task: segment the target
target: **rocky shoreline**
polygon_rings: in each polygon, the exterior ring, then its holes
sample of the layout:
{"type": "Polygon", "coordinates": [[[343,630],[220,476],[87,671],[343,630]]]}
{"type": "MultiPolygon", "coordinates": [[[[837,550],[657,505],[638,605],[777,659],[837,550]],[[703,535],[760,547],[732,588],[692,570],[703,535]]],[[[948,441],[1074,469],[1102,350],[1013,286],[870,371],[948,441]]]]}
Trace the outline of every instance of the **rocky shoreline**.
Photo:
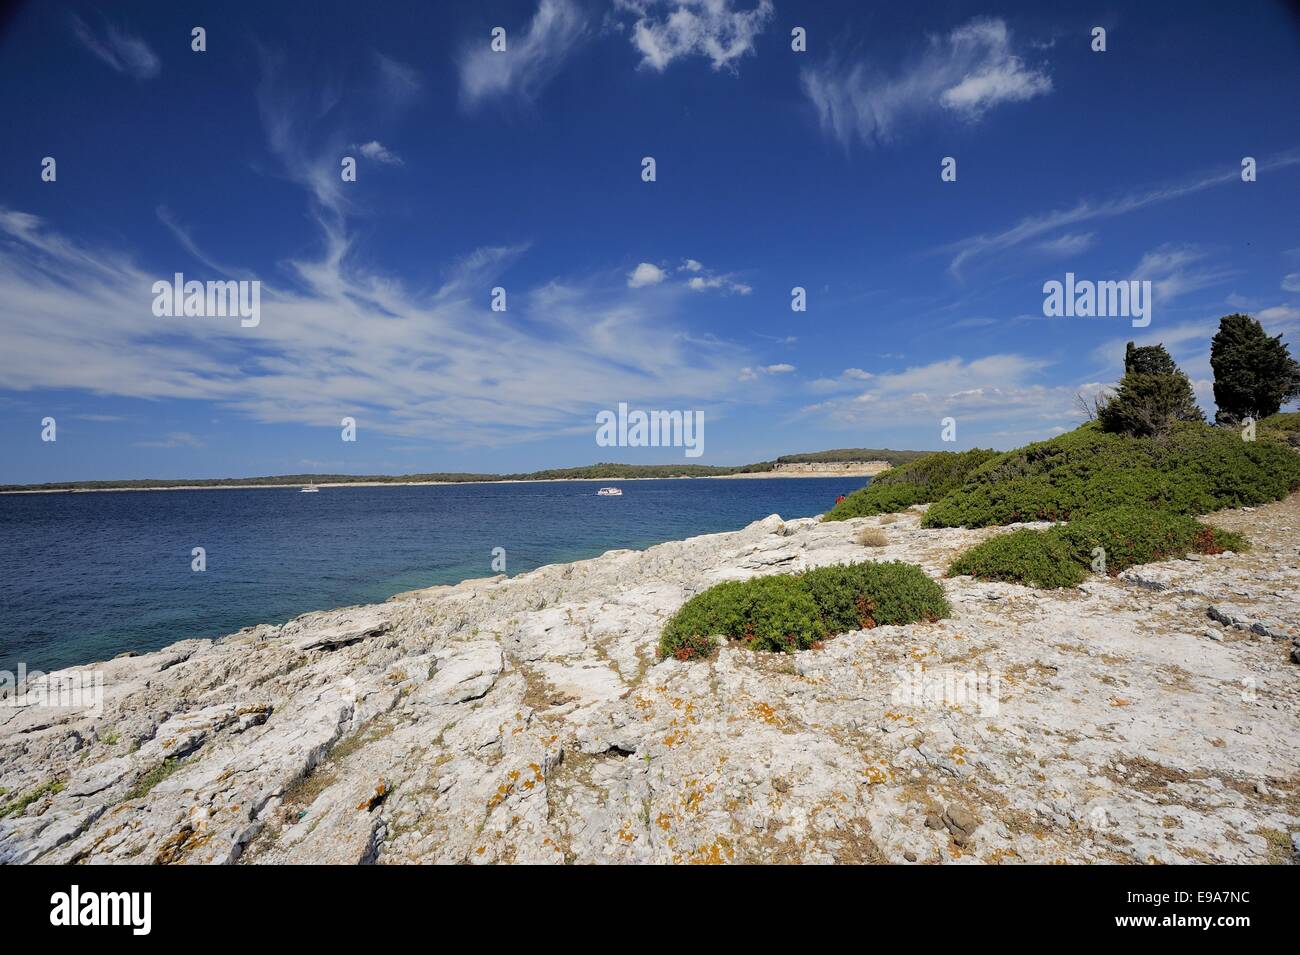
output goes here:
{"type": "Polygon", "coordinates": [[[1246,862],[1291,862],[1300,836],[1300,627],[1300,494],[1281,502],[1206,518],[1252,539],[1253,551],[1150,564],[1061,593],[956,578],[942,582],[955,614],[947,621],[853,632],[789,657],[726,647],[706,662],[655,661],[659,627],[688,597],[719,581],[869,559],[916,562],[937,579],[959,551],[1006,529],[920,529],[920,512],[828,523],[770,517],[742,529],[495,578],[401,594],[382,604],[324,612],[91,666],[105,678],[101,712],[0,704],[0,863],[259,863],[1246,862]],[[888,544],[868,549],[855,541],[863,527],[882,527],[888,544]]]}

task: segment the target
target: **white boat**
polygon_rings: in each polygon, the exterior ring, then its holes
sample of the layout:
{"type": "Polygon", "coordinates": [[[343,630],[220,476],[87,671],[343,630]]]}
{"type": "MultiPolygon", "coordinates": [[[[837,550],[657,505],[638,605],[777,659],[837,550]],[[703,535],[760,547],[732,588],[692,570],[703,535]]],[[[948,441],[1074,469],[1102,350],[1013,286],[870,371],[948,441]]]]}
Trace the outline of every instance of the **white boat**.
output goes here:
{"type": "Polygon", "coordinates": [[[313,484],[309,484],[301,488],[300,491],[302,493],[318,493],[319,489],[313,484]]]}
{"type": "Polygon", "coordinates": [[[616,487],[602,487],[597,491],[598,496],[620,496],[623,494],[622,490],[616,487]]]}

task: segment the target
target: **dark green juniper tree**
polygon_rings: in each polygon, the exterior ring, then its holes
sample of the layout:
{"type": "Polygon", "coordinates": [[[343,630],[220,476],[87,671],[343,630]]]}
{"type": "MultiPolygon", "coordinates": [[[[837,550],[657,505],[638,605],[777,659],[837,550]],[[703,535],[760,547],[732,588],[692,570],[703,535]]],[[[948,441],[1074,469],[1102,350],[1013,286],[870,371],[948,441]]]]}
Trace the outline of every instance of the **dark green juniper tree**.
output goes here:
{"type": "Polygon", "coordinates": [[[1214,374],[1214,397],[1217,405],[1216,422],[1232,425],[1249,416],[1258,419],[1277,413],[1284,404],[1300,395],[1300,365],[1290,355],[1281,335],[1270,337],[1256,320],[1244,314],[1235,313],[1223,317],[1211,345],[1211,364],[1214,374]]]}
{"type": "Polygon", "coordinates": [[[1113,396],[1098,409],[1098,419],[1105,431],[1143,436],[1163,435],[1178,421],[1204,421],[1204,415],[1197,406],[1191,383],[1162,345],[1138,347],[1130,341],[1126,349],[1125,374],[1113,396]]]}

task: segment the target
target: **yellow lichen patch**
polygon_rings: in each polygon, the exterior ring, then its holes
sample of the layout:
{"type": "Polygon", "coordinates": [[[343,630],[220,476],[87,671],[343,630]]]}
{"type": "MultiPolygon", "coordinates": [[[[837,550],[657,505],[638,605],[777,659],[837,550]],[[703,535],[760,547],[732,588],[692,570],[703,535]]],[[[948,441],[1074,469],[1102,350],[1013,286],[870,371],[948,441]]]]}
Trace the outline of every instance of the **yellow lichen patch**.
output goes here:
{"type": "Polygon", "coordinates": [[[779,727],[784,727],[787,723],[776,711],[771,705],[765,702],[759,702],[754,705],[754,713],[759,719],[768,724],[779,727]]]}
{"type": "Polygon", "coordinates": [[[734,859],[735,851],[730,842],[724,836],[718,836],[712,844],[698,848],[692,855],[689,862],[694,865],[721,865],[734,859]]]}
{"type": "Polygon", "coordinates": [[[514,790],[514,782],[499,786],[497,791],[489,800],[487,804],[487,809],[489,813],[505,800],[514,790]]]}
{"type": "Polygon", "coordinates": [[[661,812],[656,819],[656,823],[662,830],[667,831],[671,828],[671,822],[672,816],[666,812],[661,812]]]}
{"type": "Polygon", "coordinates": [[[632,824],[629,822],[624,824],[622,828],[618,831],[617,836],[622,842],[631,843],[636,839],[636,834],[632,828],[632,824]]]}
{"type": "Polygon", "coordinates": [[[1125,707],[1131,705],[1131,701],[1123,698],[1116,697],[1109,700],[1109,705],[1113,707],[1125,707]]]}
{"type": "Polygon", "coordinates": [[[951,755],[956,765],[965,765],[966,763],[965,757],[966,751],[961,745],[955,745],[951,751],[951,755]]]}

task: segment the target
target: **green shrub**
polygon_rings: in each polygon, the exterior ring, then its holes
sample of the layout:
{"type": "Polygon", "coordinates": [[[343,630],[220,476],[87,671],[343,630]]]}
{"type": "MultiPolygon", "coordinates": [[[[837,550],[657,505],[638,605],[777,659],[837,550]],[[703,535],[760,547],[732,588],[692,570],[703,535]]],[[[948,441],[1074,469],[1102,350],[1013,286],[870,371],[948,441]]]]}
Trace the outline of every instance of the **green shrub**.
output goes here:
{"type": "Polygon", "coordinates": [[[973,547],[957,557],[948,569],[947,576],[969,575],[981,580],[1010,582],[1048,589],[1077,586],[1087,578],[1087,568],[1074,560],[1066,543],[1051,532],[1022,529],[998,536],[973,547]]]}
{"type": "Polygon", "coordinates": [[[992,538],[959,555],[948,568],[948,576],[969,575],[979,579],[1012,582],[1042,588],[1074,587],[1083,582],[1092,570],[1095,547],[1104,549],[1105,571],[1113,576],[1132,566],[1186,555],[1189,551],[1208,554],[1246,550],[1250,546],[1242,536],[1205,525],[1188,516],[1140,507],[1124,507],[1081,518],[1043,531],[1025,529],[992,538]]]}
{"type": "Polygon", "coordinates": [[[719,584],[688,600],[663,628],[659,645],[660,658],[672,656],[684,661],[710,655],[717,646],[717,637],[740,641],[751,649],[784,652],[807,649],[824,638],[839,633],[877,626],[936,620],[951,613],[940,586],[915,566],[896,562],[841,565],[815,569],[799,575],[776,575],[719,584]]]}
{"type": "Polygon", "coordinates": [[[1211,553],[1245,550],[1248,546],[1242,536],[1206,525],[1189,516],[1135,507],[1124,507],[1085,517],[1047,532],[1057,536],[1068,546],[1074,561],[1091,568],[1094,548],[1100,547],[1104,550],[1106,571],[1113,576],[1132,566],[1183,556],[1190,552],[1211,553]]]}
{"type": "Polygon", "coordinates": [[[901,562],[866,562],[846,565],[834,565],[811,570],[802,575],[802,581],[812,595],[821,616],[832,633],[883,626],[907,624],[920,620],[933,621],[949,615],[950,609],[938,584],[913,565],[901,562]]]}
{"type": "Polygon", "coordinates": [[[1204,514],[1221,508],[1260,504],[1280,499],[1300,487],[1300,457],[1277,441],[1243,441],[1238,431],[1191,423],[1178,424],[1161,439],[1106,433],[1094,422],[1069,433],[994,457],[967,477],[963,485],[934,502],[922,520],[925,527],[986,526],[1036,520],[1062,521],[1131,504],[1183,514],[1204,514]]]}
{"type": "Polygon", "coordinates": [[[1257,426],[1257,440],[1273,442],[1291,448],[1300,450],[1300,412],[1293,413],[1280,413],[1259,420],[1257,426]]]}
{"type": "Polygon", "coordinates": [[[972,471],[998,455],[992,450],[975,449],[965,452],[934,452],[883,473],[872,480],[869,485],[849,495],[824,517],[829,521],[902,511],[914,504],[931,502],[959,486],[972,471]]]}

